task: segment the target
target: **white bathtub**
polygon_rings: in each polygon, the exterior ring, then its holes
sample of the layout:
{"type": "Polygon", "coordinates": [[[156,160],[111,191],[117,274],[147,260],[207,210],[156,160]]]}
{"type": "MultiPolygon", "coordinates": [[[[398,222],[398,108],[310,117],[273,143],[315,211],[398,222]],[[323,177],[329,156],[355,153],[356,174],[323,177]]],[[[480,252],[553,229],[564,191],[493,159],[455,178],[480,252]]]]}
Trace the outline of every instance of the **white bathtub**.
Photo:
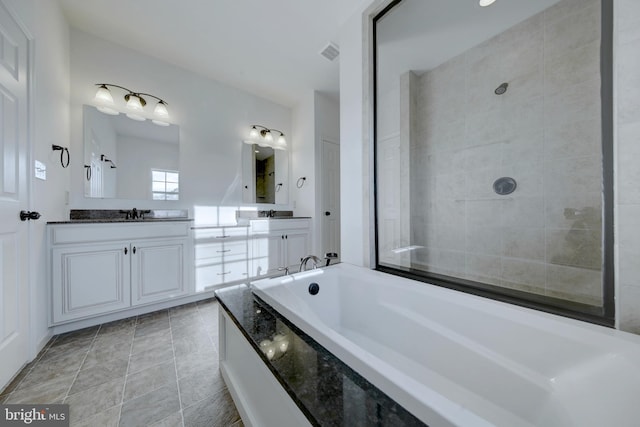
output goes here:
{"type": "Polygon", "coordinates": [[[640,337],[627,333],[450,290],[342,263],[330,267],[252,283],[253,292],[339,358],[431,427],[444,426],[563,426],[640,426],[640,337]],[[307,289],[312,281],[320,285],[318,295],[310,295],[307,289]]]}

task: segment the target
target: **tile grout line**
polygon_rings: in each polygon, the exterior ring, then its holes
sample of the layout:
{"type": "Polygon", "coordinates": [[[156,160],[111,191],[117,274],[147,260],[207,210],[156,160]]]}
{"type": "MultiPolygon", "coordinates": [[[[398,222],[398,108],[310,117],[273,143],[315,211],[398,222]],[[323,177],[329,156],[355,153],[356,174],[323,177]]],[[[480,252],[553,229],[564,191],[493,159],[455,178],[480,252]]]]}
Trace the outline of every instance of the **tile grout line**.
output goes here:
{"type": "MultiPolygon", "coordinates": [[[[5,395],[3,402],[9,399],[19,387],[20,385],[46,353],[53,344],[57,341],[58,335],[54,335],[47,343],[34,359],[31,364],[31,365],[28,369],[24,375],[10,392],[5,395]]],[[[20,375],[20,372],[17,374],[20,375]]],[[[10,385],[11,383],[7,384],[10,385]]]]}
{"type": "Polygon", "coordinates": [[[74,384],[77,379],[86,359],[88,356],[88,354],[91,350],[99,333],[102,328],[102,324],[100,324],[92,340],[90,345],[89,345],[76,373],[73,380],[69,386],[69,387],[63,399],[63,403],[69,396],[69,394],[74,384]]]}
{"type": "Polygon", "coordinates": [[[180,391],[179,380],[178,376],[177,365],[173,335],[172,317],[170,311],[168,311],[169,320],[170,326],[171,344],[173,356],[174,366],[176,377],[176,387],[178,395],[182,425],[184,427],[185,423],[184,422],[184,410],[180,391]]]}
{"type": "Polygon", "coordinates": [[[122,413],[122,409],[124,404],[124,400],[127,382],[129,374],[130,363],[132,354],[134,339],[135,341],[135,332],[137,328],[138,322],[138,316],[136,316],[135,323],[133,329],[133,335],[131,339],[127,365],[127,369],[125,373],[124,383],[123,383],[121,400],[120,403],[120,409],[118,413],[118,425],[120,424],[122,413]]]}

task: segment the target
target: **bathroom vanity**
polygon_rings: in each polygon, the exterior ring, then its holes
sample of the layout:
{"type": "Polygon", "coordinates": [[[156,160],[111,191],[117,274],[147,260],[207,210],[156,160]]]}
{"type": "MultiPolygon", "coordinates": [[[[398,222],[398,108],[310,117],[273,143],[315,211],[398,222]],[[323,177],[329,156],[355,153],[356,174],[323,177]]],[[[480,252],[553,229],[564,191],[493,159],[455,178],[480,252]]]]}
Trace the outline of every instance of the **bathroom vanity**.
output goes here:
{"type": "Polygon", "coordinates": [[[301,257],[308,255],[310,248],[310,218],[256,218],[228,226],[212,225],[194,225],[184,210],[178,217],[163,216],[164,211],[154,211],[142,219],[135,220],[119,211],[71,211],[71,221],[48,222],[47,233],[49,252],[50,295],[51,307],[49,323],[58,333],[211,297],[215,289],[261,277],[283,274],[283,270],[297,271],[301,257]]]}
{"type": "Polygon", "coordinates": [[[154,303],[169,301],[193,293],[190,277],[190,268],[192,261],[191,221],[185,219],[161,220],[146,219],[141,221],[103,220],[74,221],[50,223],[48,227],[48,236],[50,252],[51,296],[51,326],[128,310],[154,303]]]}

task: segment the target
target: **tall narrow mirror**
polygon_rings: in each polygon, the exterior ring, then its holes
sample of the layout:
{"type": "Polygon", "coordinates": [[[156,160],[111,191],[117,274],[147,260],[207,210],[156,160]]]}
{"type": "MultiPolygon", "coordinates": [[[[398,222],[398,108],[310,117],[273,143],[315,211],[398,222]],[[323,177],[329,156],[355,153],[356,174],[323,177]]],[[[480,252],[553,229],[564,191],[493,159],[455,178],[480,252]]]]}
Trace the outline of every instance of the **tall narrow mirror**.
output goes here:
{"type": "Polygon", "coordinates": [[[270,204],[286,204],[288,201],[288,159],[287,151],[283,150],[275,150],[270,147],[261,146],[257,144],[243,144],[242,158],[243,180],[243,203],[270,204]]]}

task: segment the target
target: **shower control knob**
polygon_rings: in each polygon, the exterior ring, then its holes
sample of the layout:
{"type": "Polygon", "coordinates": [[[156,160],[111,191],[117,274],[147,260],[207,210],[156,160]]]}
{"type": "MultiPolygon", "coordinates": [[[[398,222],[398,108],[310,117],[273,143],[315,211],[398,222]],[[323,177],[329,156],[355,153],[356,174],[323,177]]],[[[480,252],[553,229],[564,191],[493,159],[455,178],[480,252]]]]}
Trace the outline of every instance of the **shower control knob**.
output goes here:
{"type": "Polygon", "coordinates": [[[330,211],[325,211],[325,216],[330,216],[331,215],[330,211]]]}

